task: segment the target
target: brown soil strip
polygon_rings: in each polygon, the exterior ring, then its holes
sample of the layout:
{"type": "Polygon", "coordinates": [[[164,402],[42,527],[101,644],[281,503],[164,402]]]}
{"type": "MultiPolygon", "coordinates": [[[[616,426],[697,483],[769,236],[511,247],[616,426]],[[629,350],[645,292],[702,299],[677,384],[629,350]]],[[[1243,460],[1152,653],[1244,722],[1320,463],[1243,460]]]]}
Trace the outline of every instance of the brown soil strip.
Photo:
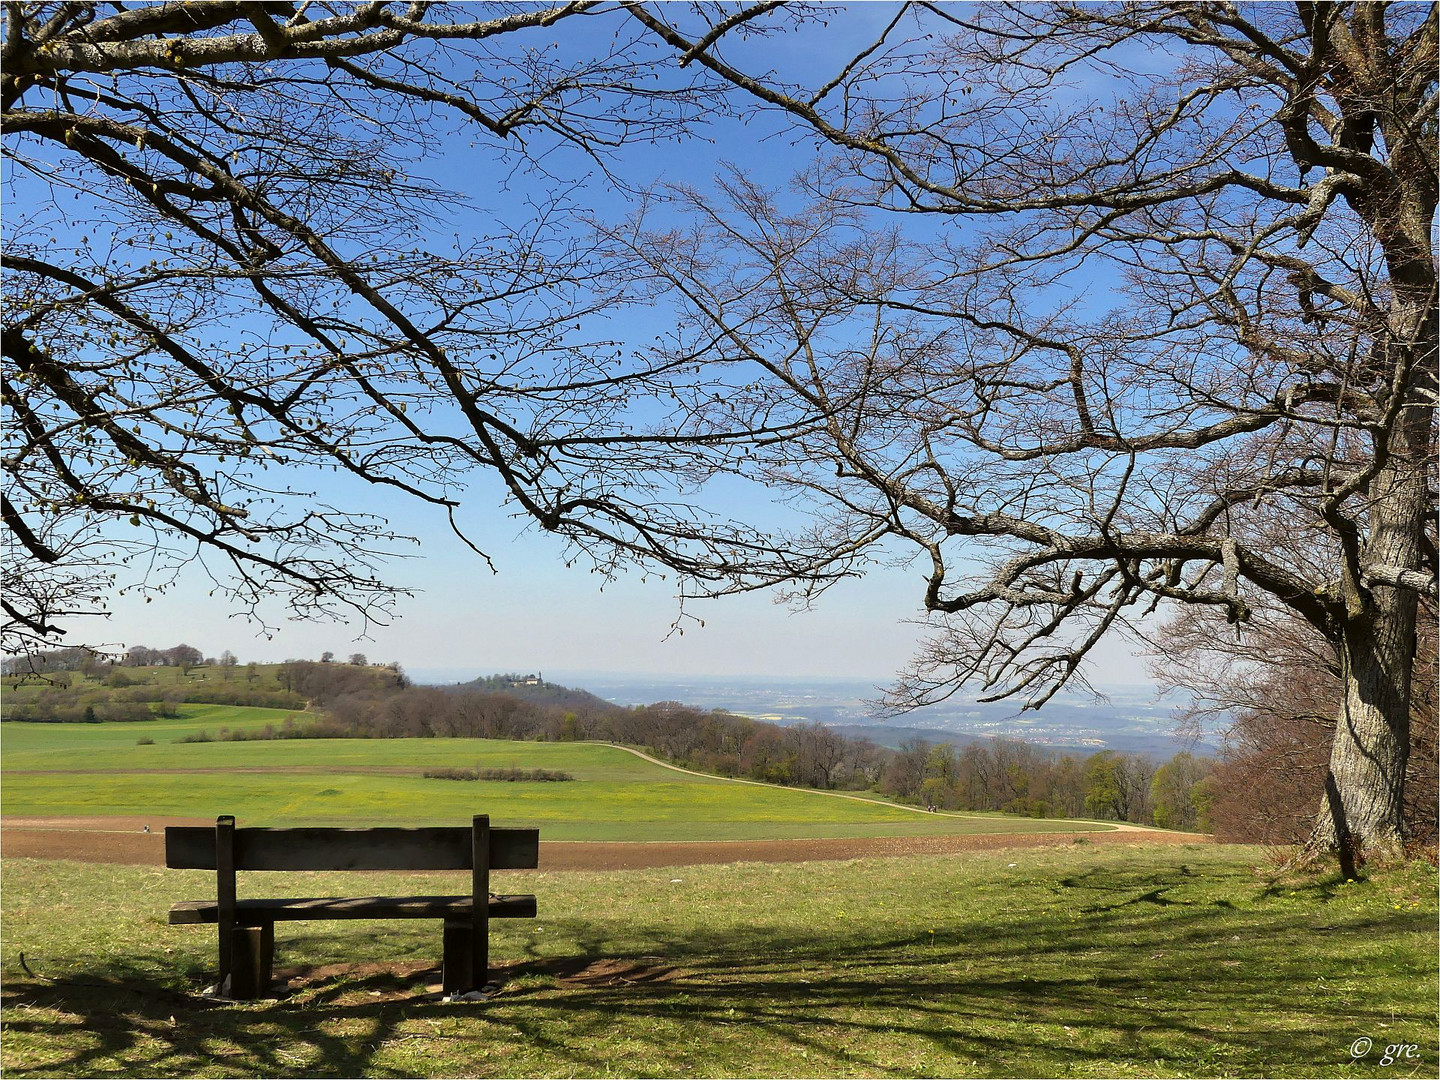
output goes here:
{"type": "Polygon", "coordinates": [[[830,838],[786,840],[703,842],[610,843],[545,842],[541,844],[541,869],[609,870],[742,862],[797,862],[924,854],[939,854],[1019,848],[1066,846],[1078,842],[1112,844],[1211,842],[1208,836],[1161,832],[1120,832],[996,834],[910,837],[830,838]]]}
{"type": "MultiPolygon", "coordinates": [[[[743,862],[795,862],[919,854],[935,854],[1069,845],[1077,843],[1108,844],[1174,844],[1210,842],[1210,837],[1193,834],[1141,830],[1120,832],[1003,834],[703,842],[582,842],[542,841],[539,866],[543,870],[610,870],[743,862]]],[[[0,830],[0,856],[146,865],[164,865],[164,825],[211,824],[208,820],[177,818],[7,818],[0,830]],[[152,831],[142,832],[147,823],[152,831]]]]}

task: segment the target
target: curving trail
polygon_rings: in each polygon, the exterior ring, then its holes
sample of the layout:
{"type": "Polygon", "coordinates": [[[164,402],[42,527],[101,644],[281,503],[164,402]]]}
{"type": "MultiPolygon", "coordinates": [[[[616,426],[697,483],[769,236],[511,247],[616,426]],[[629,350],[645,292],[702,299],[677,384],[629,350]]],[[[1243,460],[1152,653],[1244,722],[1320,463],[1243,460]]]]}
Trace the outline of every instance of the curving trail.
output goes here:
{"type": "MultiPolygon", "coordinates": [[[[787,787],[754,780],[718,776],[680,767],[630,747],[619,744],[591,741],[596,745],[604,745],[625,751],[646,761],[670,770],[707,779],[794,791],[885,806],[930,816],[932,812],[917,806],[897,803],[889,803],[845,793],[802,787],[787,787]]],[[[1093,836],[1107,831],[1170,835],[1194,839],[1201,834],[1179,832],[1122,822],[1107,822],[1078,819],[1048,819],[1060,824],[1081,824],[1101,827],[1084,835],[1093,836]]],[[[934,811],[935,815],[946,817],[969,817],[974,815],[962,812],[934,811]]],[[[1074,835],[1070,834],[1040,834],[1045,835],[1074,835]]]]}

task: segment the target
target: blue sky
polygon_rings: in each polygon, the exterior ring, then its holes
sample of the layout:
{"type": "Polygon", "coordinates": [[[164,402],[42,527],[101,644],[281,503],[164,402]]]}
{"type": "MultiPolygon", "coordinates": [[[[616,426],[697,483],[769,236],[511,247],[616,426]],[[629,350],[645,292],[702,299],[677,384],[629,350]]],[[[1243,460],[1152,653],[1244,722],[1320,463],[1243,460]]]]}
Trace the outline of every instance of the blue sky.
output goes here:
{"type": "MultiPolygon", "coordinates": [[[[675,579],[642,581],[638,569],[609,583],[581,567],[565,570],[561,543],[503,511],[498,486],[480,477],[467,495],[462,521],[475,540],[494,560],[497,574],[459,543],[440,514],[372,488],[348,488],[324,475],[313,480],[322,496],[343,506],[374,511],[421,541],[411,557],[388,564],[386,578],[417,593],[399,602],[392,625],[366,627],[289,622],[279,605],[266,613],[272,636],[237,615],[198,567],[191,567],[173,589],[147,603],[133,597],[117,598],[104,631],[89,630],[92,641],[162,647],[185,641],[213,655],[228,648],[247,661],[363,651],[373,660],[395,660],[417,674],[440,669],[485,672],[518,669],[865,678],[884,681],[903,665],[921,639],[923,576],[916,567],[875,566],[863,579],[838,583],[807,611],[794,612],[764,593],[689,603],[682,633],[671,630],[680,614],[675,579]]],[[[774,116],[718,121],[694,141],[628,150],[615,166],[633,184],[682,181],[703,187],[724,162],[738,163],[763,183],[781,185],[810,159],[806,143],[789,134],[774,116]]],[[[544,195],[547,183],[501,165],[484,140],[463,133],[416,170],[469,199],[475,210],[434,224],[435,238],[484,233],[489,215],[508,215],[530,194],[544,195]]],[[[760,67],[782,63],[792,77],[809,79],[834,68],[894,13],[890,4],[853,5],[818,38],[824,48],[799,47],[790,39],[749,44],[747,60],[760,67]]],[[[601,218],[618,219],[631,208],[624,197],[593,176],[594,168],[581,155],[562,150],[544,163],[550,172],[582,182],[575,201],[601,218]]],[[[1093,677],[1104,684],[1144,681],[1143,669],[1126,643],[1117,641],[1101,648],[1093,677]]],[[[632,308],[603,330],[639,343],[667,330],[664,311],[632,308]]],[[[786,513],[766,504],[764,493],[725,494],[715,500],[726,513],[764,520],[786,513]]]]}

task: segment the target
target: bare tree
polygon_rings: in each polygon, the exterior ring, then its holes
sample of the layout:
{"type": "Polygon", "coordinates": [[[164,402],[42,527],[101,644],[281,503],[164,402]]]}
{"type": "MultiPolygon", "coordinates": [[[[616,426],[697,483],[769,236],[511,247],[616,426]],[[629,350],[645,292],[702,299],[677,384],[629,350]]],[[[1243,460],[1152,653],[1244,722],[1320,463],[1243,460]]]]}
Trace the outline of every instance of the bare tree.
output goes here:
{"type": "Polygon", "coordinates": [[[4,431],[5,651],[36,650],[61,635],[77,616],[104,611],[118,588],[156,594],[196,560],[247,611],[279,593],[298,617],[382,619],[399,590],[380,578],[379,563],[404,540],[380,519],[317,496],[316,467],[451,511],[471,472],[498,476],[512,511],[564,537],[603,573],[634,556],[719,584],[795,568],[763,535],[698,511],[682,489],[691,460],[746,434],[688,436],[654,398],[699,375],[635,364],[604,338],[582,335],[575,320],[619,302],[608,267],[568,230],[570,183],[544,172],[557,152],[602,173],[621,145],[682,134],[712,98],[703,68],[657,81],[654,65],[672,52],[617,9],[584,2],[537,6],[214,1],[138,5],[46,2],[6,4],[1,97],[9,182],[4,241],[4,395],[13,418],[4,431]],[[537,181],[529,213],[471,235],[451,234],[448,219],[468,210],[464,196],[424,176],[424,156],[469,141],[484,170],[537,181]]]}
{"type": "Polygon", "coordinates": [[[837,771],[844,761],[847,754],[845,740],[823,724],[813,722],[793,726],[787,729],[787,733],[793,741],[797,760],[798,780],[801,784],[824,789],[834,788],[837,771]]]}
{"type": "Polygon", "coordinates": [[[1436,207],[1436,10],[1429,5],[1145,3],[908,8],[825,81],[802,87],[750,71],[715,48],[725,29],[685,30],[667,8],[631,7],[632,16],[694,61],[788,116],[834,153],[801,179],[809,205],[732,176],[718,199],[680,191],[694,223],[688,230],[614,230],[686,314],[668,355],[749,361],[756,381],[708,411],[716,428],[786,418],[798,434],[757,459],[756,470],[829,510],[817,537],[842,559],[913,548],[928,569],[924,601],[937,633],[895,692],[899,706],[923,706],[969,685],[1037,707],[1072,680],[1097,641],[1169,603],[1217,608],[1241,634],[1261,597],[1296,614],[1334,646],[1342,689],[1316,843],[1394,852],[1401,842],[1417,597],[1435,594],[1436,265],[1430,236],[1436,207]],[[1275,531],[1318,551],[1299,561],[1275,531]]]}
{"type": "Polygon", "coordinates": [[[883,779],[884,790],[907,800],[919,798],[926,776],[926,765],[933,745],[915,736],[902,741],[896,753],[891,759],[885,771],[883,779]]]}

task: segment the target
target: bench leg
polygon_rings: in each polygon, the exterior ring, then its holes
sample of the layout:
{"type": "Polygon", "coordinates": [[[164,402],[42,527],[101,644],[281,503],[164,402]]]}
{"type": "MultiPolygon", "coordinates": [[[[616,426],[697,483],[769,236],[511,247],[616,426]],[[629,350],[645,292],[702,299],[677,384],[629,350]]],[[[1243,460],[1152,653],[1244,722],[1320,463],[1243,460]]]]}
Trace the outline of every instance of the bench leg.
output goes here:
{"type": "Polygon", "coordinates": [[[273,955],[273,923],[259,926],[240,926],[233,929],[231,935],[231,948],[230,999],[245,1000],[260,997],[268,988],[273,955]]]}
{"type": "Polygon", "coordinates": [[[470,921],[448,921],[444,923],[443,942],[442,988],[444,993],[466,993],[476,988],[474,984],[472,952],[473,931],[470,921]]]}
{"type": "Polygon", "coordinates": [[[268,991],[273,981],[274,937],[274,922],[266,922],[261,925],[261,949],[260,980],[259,985],[262,994],[268,991]]]}
{"type": "Polygon", "coordinates": [[[472,927],[471,955],[471,974],[474,989],[481,990],[489,981],[489,923],[488,916],[472,927]]]}

